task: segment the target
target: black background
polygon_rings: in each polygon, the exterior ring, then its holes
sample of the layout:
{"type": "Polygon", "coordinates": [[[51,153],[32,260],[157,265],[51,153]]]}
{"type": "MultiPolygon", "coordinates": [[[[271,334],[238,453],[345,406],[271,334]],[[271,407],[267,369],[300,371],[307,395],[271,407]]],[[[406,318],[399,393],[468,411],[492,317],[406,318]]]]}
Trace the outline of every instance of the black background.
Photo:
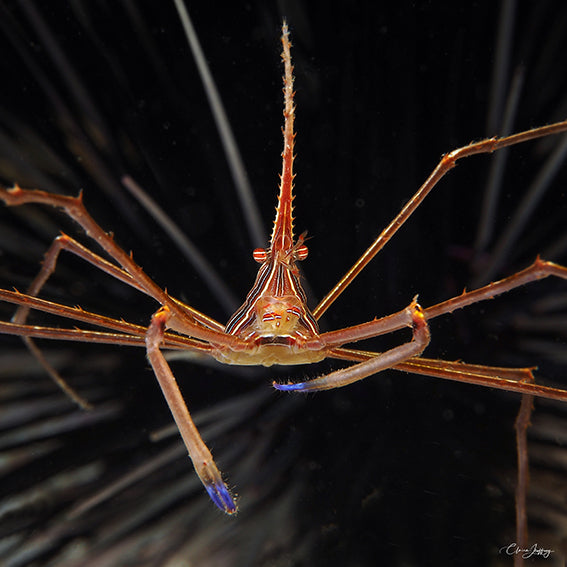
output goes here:
{"type": "MultiPolygon", "coordinates": [[[[519,397],[390,371],[346,389],[290,399],[276,392],[248,419],[212,444],[228,480],[239,495],[242,510],[236,518],[222,518],[201,490],[163,506],[156,504],[167,485],[194,473],[183,457],[85,515],[70,528],[63,515],[71,506],[154,455],[160,447],[147,441],[147,434],[170,420],[142,352],[118,347],[43,345],[46,351],[63,357],[63,375],[102,404],[117,404],[117,413],[95,425],[58,432],[46,417],[71,414],[71,405],[49,405],[42,415],[25,415],[30,400],[62,399],[39,372],[31,380],[20,367],[25,356],[17,340],[6,339],[6,408],[21,408],[20,421],[5,425],[6,435],[27,424],[42,424],[42,437],[58,440],[48,456],[5,472],[1,495],[28,494],[62,471],[74,474],[85,463],[103,463],[93,479],[68,490],[46,492],[40,505],[21,505],[6,526],[4,537],[22,538],[17,551],[49,541],[34,557],[37,565],[84,565],[96,556],[106,565],[123,564],[129,552],[137,564],[158,565],[186,545],[181,557],[215,565],[506,565],[512,560],[498,550],[514,540],[514,420],[519,397]],[[157,510],[126,529],[123,522],[155,504],[157,510]],[[164,528],[160,546],[151,541],[164,528]]],[[[396,3],[250,2],[211,7],[199,2],[189,9],[230,119],[268,233],[274,210],[281,151],[282,104],[279,29],[284,15],[290,23],[296,79],[296,228],[308,231],[310,255],[302,267],[315,305],[420,185],[443,153],[479,138],[501,133],[502,109],[495,109],[496,123],[487,125],[501,3],[396,3]]],[[[189,235],[240,300],[245,296],[256,274],[251,243],[199,77],[173,6],[165,2],[2,3],[1,175],[3,182],[73,194],[82,189],[90,212],[162,287],[222,322],[229,315],[163,233],[119,184],[121,174],[131,174],[189,235]],[[31,6],[72,68],[73,89],[23,7],[31,6]]],[[[474,246],[490,159],[468,159],[445,179],[390,244],[321,320],[322,329],[335,329],[400,310],[417,293],[424,307],[460,293],[475,278],[474,246]]],[[[540,365],[540,375],[562,383],[565,340],[558,322],[549,333],[525,334],[517,324],[517,314],[530,312],[532,303],[566,289],[563,283],[546,282],[434,323],[428,355],[494,365],[540,365]]],[[[525,72],[514,132],[565,118],[565,6],[552,3],[519,3],[514,23],[506,88],[517,68],[525,72]]],[[[43,252],[59,229],[73,231],[73,225],[50,210],[1,211],[1,286],[23,290],[37,270],[43,252]]],[[[74,259],[65,257],[45,293],[57,300],[144,325],[156,306],[74,259]]],[[[313,376],[329,368],[260,369],[251,373],[181,363],[174,368],[193,411],[286,378],[313,376]]],[[[515,272],[565,237],[565,169],[561,170],[494,278],[515,272]]],[[[504,175],[494,237],[479,257],[489,260],[495,243],[557,139],[513,149],[504,175]]],[[[547,509],[561,514],[561,492],[551,504],[538,494],[539,467],[552,479],[554,470],[544,455],[535,459],[532,541],[561,551],[547,509]]],[[[3,446],[33,452],[32,442],[12,441],[3,446]]],[[[560,415],[561,409],[544,406],[538,412],[560,415]]],[[[17,554],[8,548],[6,557],[18,565],[17,554]]],[[[552,260],[567,262],[562,248],[552,260]]]]}

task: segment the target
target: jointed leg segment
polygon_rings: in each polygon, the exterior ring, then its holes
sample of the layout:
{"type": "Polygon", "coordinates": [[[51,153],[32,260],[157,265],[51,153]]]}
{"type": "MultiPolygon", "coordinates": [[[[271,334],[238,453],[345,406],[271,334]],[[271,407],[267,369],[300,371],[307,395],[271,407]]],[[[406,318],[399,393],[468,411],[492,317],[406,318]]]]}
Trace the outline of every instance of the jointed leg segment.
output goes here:
{"type": "Polygon", "coordinates": [[[321,301],[313,311],[314,318],[319,319],[323,314],[396,233],[417,209],[426,197],[446,174],[457,165],[458,161],[464,158],[481,154],[488,154],[500,149],[533,140],[567,131],[567,120],[501,138],[496,137],[475,142],[457,149],[443,156],[438,164],[423,184],[395,217],[354,264],[321,301]]]}
{"type": "Polygon", "coordinates": [[[408,322],[412,326],[413,336],[411,341],[374,356],[367,360],[355,365],[306,382],[285,384],[273,383],[276,389],[286,391],[297,391],[301,392],[325,390],[342,387],[368,377],[418,355],[425,349],[430,339],[429,329],[422,310],[415,300],[405,310],[408,322]]]}
{"type": "Polygon", "coordinates": [[[536,281],[551,276],[567,279],[567,268],[563,266],[542,259],[538,257],[533,264],[523,270],[503,279],[489,284],[471,292],[464,291],[461,295],[425,309],[426,317],[428,320],[441,315],[453,312],[453,311],[485,300],[490,299],[531,282],[536,281]]]}
{"type": "MultiPolygon", "coordinates": [[[[0,188],[0,198],[9,206],[16,206],[31,203],[42,204],[63,209],[67,215],[78,223],[87,235],[91,238],[114,260],[119,264],[120,268],[113,268],[124,275],[118,278],[129,283],[128,276],[135,282],[133,286],[147,294],[162,305],[167,305],[171,311],[170,325],[190,336],[198,339],[236,348],[245,346],[237,337],[230,337],[223,333],[221,324],[193,308],[172,299],[134,262],[132,255],[127,253],[115,243],[111,234],[104,231],[89,214],[83,205],[82,196],[74,197],[52,194],[38,190],[26,190],[16,186],[11,189],[0,188]]],[[[111,273],[111,264],[105,260],[99,265],[96,254],[86,251],[89,257],[88,261],[98,266],[104,271],[111,273]]],[[[82,256],[86,249],[82,246],[82,252],[77,255],[82,256]]],[[[44,275],[49,275],[46,268],[44,275]]]]}
{"type": "MultiPolygon", "coordinates": [[[[46,282],[54,271],[60,252],[65,250],[76,255],[117,279],[143,292],[143,288],[128,273],[89,250],[72,238],[62,233],[53,242],[44,256],[41,269],[26,292],[31,296],[37,296],[46,282]]],[[[83,409],[91,409],[90,404],[69,386],[59,373],[48,361],[30,336],[22,336],[24,343],[36,359],[59,387],[76,403],[83,409]]],[[[14,325],[25,325],[30,309],[30,305],[20,305],[11,320],[14,325]]]]}
{"type": "MultiPolygon", "coordinates": [[[[567,391],[536,384],[530,369],[497,368],[449,361],[423,359],[418,356],[429,343],[429,334],[427,330],[427,340],[420,349],[423,339],[417,331],[413,320],[414,340],[384,353],[377,353],[341,348],[343,344],[377,336],[407,327],[409,321],[407,311],[411,307],[389,316],[359,325],[322,334],[320,339],[327,342],[328,346],[338,346],[329,350],[328,356],[339,359],[360,362],[354,366],[303,383],[273,384],[277,389],[288,391],[312,391],[337,388],[367,377],[387,368],[496,388],[551,399],[567,401],[567,391]],[[412,349],[416,349],[416,353],[408,354],[412,349]]],[[[542,260],[538,257],[531,266],[511,276],[469,292],[465,291],[460,295],[420,311],[424,319],[428,320],[464,307],[495,297],[531,282],[551,276],[567,279],[567,268],[554,263],[542,260]]]]}
{"type": "Polygon", "coordinates": [[[198,475],[213,502],[222,510],[229,514],[237,512],[237,506],[222,478],[210,452],[201,437],[192,419],[174,376],[168,364],[160,350],[160,345],[163,341],[166,325],[171,313],[167,307],[162,307],[153,316],[146,335],[147,355],[189,454],[198,475]]]}

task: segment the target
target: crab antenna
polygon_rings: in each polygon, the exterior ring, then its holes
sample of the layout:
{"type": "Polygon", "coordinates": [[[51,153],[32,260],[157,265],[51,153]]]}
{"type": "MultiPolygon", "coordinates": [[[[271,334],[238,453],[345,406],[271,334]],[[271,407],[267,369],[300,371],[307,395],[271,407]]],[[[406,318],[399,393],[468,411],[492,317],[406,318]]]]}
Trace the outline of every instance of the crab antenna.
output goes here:
{"type": "Polygon", "coordinates": [[[292,204],[293,198],[293,182],[294,176],[293,172],[294,150],[294,123],[295,113],[293,83],[293,68],[291,61],[289,30],[285,19],[282,26],[282,35],[281,39],[283,48],[281,56],[284,63],[283,89],[284,95],[284,109],[283,113],[285,120],[283,130],[284,140],[282,172],[280,176],[280,184],[277,209],[270,245],[271,254],[277,251],[288,251],[294,246],[293,237],[293,208],[292,204]]]}

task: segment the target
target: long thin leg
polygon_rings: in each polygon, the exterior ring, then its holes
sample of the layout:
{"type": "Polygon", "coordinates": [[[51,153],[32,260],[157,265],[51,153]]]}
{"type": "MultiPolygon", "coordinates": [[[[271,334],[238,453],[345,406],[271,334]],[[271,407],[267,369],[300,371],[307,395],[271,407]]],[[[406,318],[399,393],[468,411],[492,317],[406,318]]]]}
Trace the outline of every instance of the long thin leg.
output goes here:
{"type": "Polygon", "coordinates": [[[147,355],[189,454],[198,475],[213,502],[222,510],[228,514],[234,514],[237,510],[236,503],[225,484],[209,450],[202,439],[191,417],[173,374],[160,349],[170,312],[167,307],[163,307],[154,314],[146,335],[147,355]]]}
{"type": "Polygon", "coordinates": [[[220,324],[210,325],[198,323],[209,318],[195,309],[172,299],[135,263],[131,255],[127,253],[115,243],[111,234],[104,231],[89,214],[83,204],[81,194],[77,198],[61,195],[57,195],[37,190],[25,190],[16,186],[9,190],[0,188],[0,198],[9,206],[16,206],[28,203],[34,203],[43,204],[62,209],[81,226],[87,235],[91,238],[133,278],[144,292],[153,298],[162,305],[167,305],[172,313],[168,323],[170,327],[198,339],[225,346],[232,349],[246,348],[246,343],[237,337],[227,335],[217,329],[220,324]]]}
{"type": "MultiPolygon", "coordinates": [[[[490,299],[524,285],[551,276],[567,279],[567,267],[543,260],[538,257],[533,264],[527,268],[508,277],[497,281],[472,291],[464,291],[461,295],[424,309],[425,316],[427,320],[443,315],[476,303],[490,299]]],[[[349,341],[358,340],[372,336],[369,332],[360,333],[360,337],[356,337],[356,329],[370,330],[373,325],[379,326],[381,319],[345,329],[322,334],[321,338],[329,337],[329,344],[340,344],[341,337],[345,337],[343,344],[349,341]]],[[[387,328],[389,332],[404,328],[406,324],[402,319],[392,320],[387,328]]]]}
{"type": "Polygon", "coordinates": [[[400,311],[382,318],[341,329],[324,333],[311,340],[305,342],[305,348],[320,348],[324,345],[327,349],[337,346],[383,335],[413,325],[413,315],[416,305],[416,297],[411,304],[400,311]]]}
{"type": "MultiPolygon", "coordinates": [[[[531,394],[538,397],[563,401],[567,401],[567,390],[536,384],[533,375],[533,368],[516,368],[496,367],[466,363],[459,361],[438,360],[419,357],[414,357],[408,360],[394,364],[391,369],[444,379],[523,394],[531,394]]],[[[328,352],[328,357],[358,362],[369,360],[380,354],[374,352],[340,348],[328,352]]]]}
{"type": "Polygon", "coordinates": [[[413,329],[413,336],[411,341],[379,354],[368,360],[347,368],[332,372],[328,375],[316,378],[307,382],[282,384],[274,383],[274,387],[279,390],[304,392],[309,391],[315,391],[339,388],[363,379],[420,354],[428,344],[430,339],[429,330],[423,312],[415,301],[407,310],[411,310],[411,317],[413,329]]]}
{"type": "MultiPolygon", "coordinates": [[[[44,256],[44,260],[40,271],[27,290],[28,294],[34,296],[38,294],[50,276],[54,272],[59,254],[62,250],[67,250],[95,265],[100,269],[108,273],[114,277],[140,290],[144,291],[129,274],[102,258],[94,254],[69,236],[61,233],[53,242],[44,256]]],[[[45,357],[30,336],[21,336],[24,344],[55,383],[67,396],[83,409],[91,409],[91,405],[71,387],[45,357]]],[[[20,305],[12,318],[12,323],[21,325],[25,324],[30,310],[30,306],[20,305]]]]}
{"type": "Polygon", "coordinates": [[[83,410],[89,410],[93,409],[93,406],[73,388],[72,388],[52,364],[50,363],[36,344],[29,336],[20,336],[23,342],[32,355],[61,391],[83,410]]]}
{"type": "Polygon", "coordinates": [[[458,160],[473,155],[491,153],[496,150],[546,136],[567,131],[567,120],[502,138],[491,138],[475,142],[444,155],[436,167],[424,183],[398,214],[334,287],[329,292],[312,312],[317,320],[357,276],[360,272],[376,255],[408,219],[445,174],[449,172],[456,165],[458,160]]]}
{"type": "MultiPolygon", "coordinates": [[[[30,296],[14,291],[0,290],[0,301],[21,305],[44,312],[71,319],[75,321],[81,321],[103,328],[118,331],[113,333],[104,333],[75,328],[69,329],[58,327],[50,327],[31,325],[25,325],[0,321],[0,333],[28,337],[103,343],[130,346],[143,346],[147,327],[89,312],[77,307],[71,307],[30,296]]],[[[168,348],[191,350],[210,353],[213,347],[207,343],[182,335],[172,332],[166,332],[164,336],[164,344],[168,348]]]]}
{"type": "MultiPolygon", "coordinates": [[[[517,474],[516,499],[516,542],[519,549],[528,549],[528,531],[526,507],[526,501],[529,482],[529,457],[527,443],[527,430],[530,425],[530,420],[533,409],[533,395],[527,394],[523,394],[519,412],[515,422],[516,434],[517,460],[518,473],[517,474]]],[[[520,554],[515,556],[515,566],[523,565],[523,558],[520,554]]]]}
{"type": "MultiPolygon", "coordinates": [[[[96,254],[66,234],[60,234],[53,242],[45,254],[41,269],[29,287],[27,293],[32,296],[37,296],[49,278],[55,270],[60,251],[66,251],[75,255],[115,278],[127,284],[144,293],[147,292],[129,273],[96,254]]],[[[91,409],[90,404],[71,388],[57,370],[49,363],[30,336],[22,336],[22,340],[30,351],[47,373],[63,392],[83,409],[91,409]]],[[[12,323],[21,325],[25,324],[31,307],[24,304],[19,306],[12,318],[12,323]]],[[[200,322],[222,332],[223,326],[209,318],[201,318],[200,322]]]]}
{"type": "MultiPolygon", "coordinates": [[[[530,368],[515,369],[491,367],[439,360],[423,359],[419,357],[394,365],[393,369],[427,375],[480,385],[494,387],[522,393],[520,409],[515,422],[517,455],[516,512],[516,544],[519,549],[528,549],[526,501],[529,482],[529,457],[527,443],[527,430],[530,424],[534,395],[567,401],[567,391],[536,385],[530,368]]],[[[348,349],[335,349],[329,354],[340,359],[361,361],[371,359],[376,354],[364,351],[355,351],[348,349]]],[[[515,565],[523,565],[522,555],[515,555],[515,565]]]]}
{"type": "Polygon", "coordinates": [[[525,284],[551,276],[567,279],[567,268],[551,262],[545,261],[538,257],[529,267],[508,277],[475,290],[469,292],[465,291],[461,295],[425,309],[426,317],[428,320],[478,302],[493,298],[499,295],[510,291],[525,284]]]}
{"type": "MultiPolygon", "coordinates": [[[[62,251],[66,251],[75,255],[115,278],[145,293],[144,288],[136,282],[130,274],[91,251],[71,237],[61,232],[53,241],[49,248],[45,253],[40,270],[28,288],[27,293],[34,296],[38,295],[50,276],[54,273],[59,256],[62,251]]],[[[21,313],[28,311],[24,309],[18,309],[18,319],[23,319],[14,322],[24,322],[26,316],[21,313]]]]}

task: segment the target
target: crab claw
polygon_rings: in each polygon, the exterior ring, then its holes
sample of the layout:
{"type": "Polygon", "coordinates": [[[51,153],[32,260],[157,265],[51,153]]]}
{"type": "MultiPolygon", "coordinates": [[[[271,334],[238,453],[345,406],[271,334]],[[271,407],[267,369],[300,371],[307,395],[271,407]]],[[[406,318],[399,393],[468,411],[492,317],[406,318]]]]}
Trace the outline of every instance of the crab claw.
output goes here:
{"type": "Polygon", "coordinates": [[[229,491],[223,480],[220,472],[211,457],[211,461],[201,461],[199,467],[194,460],[195,469],[209,496],[216,506],[225,513],[231,515],[237,513],[237,506],[235,500],[229,491]]]}
{"type": "Polygon", "coordinates": [[[307,383],[303,382],[282,384],[281,383],[273,382],[273,387],[280,391],[301,391],[307,389],[307,383]]]}
{"type": "Polygon", "coordinates": [[[220,484],[204,485],[211,499],[218,508],[227,514],[231,515],[237,513],[237,506],[234,499],[231,495],[225,484],[221,480],[220,484]]]}

